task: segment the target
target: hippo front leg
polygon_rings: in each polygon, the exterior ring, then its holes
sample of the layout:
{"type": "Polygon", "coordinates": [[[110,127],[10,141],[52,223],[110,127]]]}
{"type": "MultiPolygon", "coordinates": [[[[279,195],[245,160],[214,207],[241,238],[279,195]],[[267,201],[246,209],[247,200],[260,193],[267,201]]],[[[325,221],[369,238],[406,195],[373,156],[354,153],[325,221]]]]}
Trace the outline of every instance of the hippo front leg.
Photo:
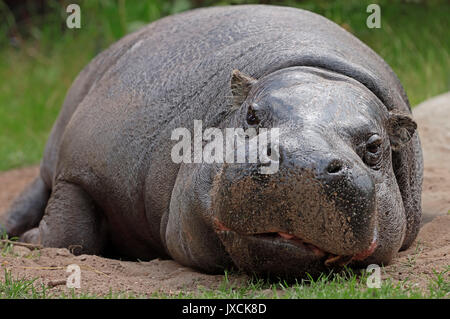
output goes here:
{"type": "Polygon", "coordinates": [[[80,186],[64,181],[58,181],[53,190],[46,208],[44,216],[38,227],[30,230],[20,237],[22,241],[40,244],[46,247],[68,248],[76,254],[96,254],[100,253],[105,244],[106,232],[102,219],[92,199],[80,186]]]}

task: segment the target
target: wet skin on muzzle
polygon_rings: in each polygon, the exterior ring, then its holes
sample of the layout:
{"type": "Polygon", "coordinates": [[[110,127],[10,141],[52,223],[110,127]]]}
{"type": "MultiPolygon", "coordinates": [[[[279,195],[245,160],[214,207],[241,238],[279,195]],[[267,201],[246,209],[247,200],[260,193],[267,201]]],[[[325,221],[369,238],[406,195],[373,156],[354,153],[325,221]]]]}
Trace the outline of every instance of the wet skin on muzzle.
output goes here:
{"type": "Polygon", "coordinates": [[[171,258],[183,264],[206,272],[217,273],[233,265],[250,272],[288,276],[304,276],[306,272],[314,274],[344,265],[359,267],[373,263],[388,264],[396,252],[409,247],[418,233],[421,211],[422,156],[419,139],[406,95],[397,77],[380,57],[348,32],[321,16],[299,9],[269,6],[231,6],[200,9],[161,19],[125,37],[97,56],[79,75],[69,91],[46,146],[39,175],[18,197],[0,223],[10,236],[20,236],[21,240],[50,247],[68,247],[75,253],[106,254],[143,260],[158,257],[171,258]],[[261,174],[263,163],[177,163],[172,160],[171,150],[175,144],[170,135],[177,128],[187,128],[192,136],[195,120],[201,120],[204,128],[279,129],[278,149],[267,148],[267,155],[279,158],[278,169],[274,174],[261,174]]]}

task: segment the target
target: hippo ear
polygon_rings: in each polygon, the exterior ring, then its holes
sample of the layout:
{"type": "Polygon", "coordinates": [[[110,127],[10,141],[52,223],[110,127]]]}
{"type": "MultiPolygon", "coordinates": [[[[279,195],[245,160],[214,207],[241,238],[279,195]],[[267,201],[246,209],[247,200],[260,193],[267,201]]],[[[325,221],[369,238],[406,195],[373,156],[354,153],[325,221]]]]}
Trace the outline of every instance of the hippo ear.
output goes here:
{"type": "Polygon", "coordinates": [[[392,112],[392,110],[389,114],[388,125],[387,127],[391,145],[392,149],[396,150],[400,148],[407,143],[411,139],[415,132],[417,128],[417,123],[407,114],[392,112]]]}
{"type": "Polygon", "coordinates": [[[232,71],[231,82],[231,89],[233,96],[233,108],[239,108],[245,100],[251,88],[257,81],[257,80],[240,72],[240,71],[236,69],[232,71]]]}

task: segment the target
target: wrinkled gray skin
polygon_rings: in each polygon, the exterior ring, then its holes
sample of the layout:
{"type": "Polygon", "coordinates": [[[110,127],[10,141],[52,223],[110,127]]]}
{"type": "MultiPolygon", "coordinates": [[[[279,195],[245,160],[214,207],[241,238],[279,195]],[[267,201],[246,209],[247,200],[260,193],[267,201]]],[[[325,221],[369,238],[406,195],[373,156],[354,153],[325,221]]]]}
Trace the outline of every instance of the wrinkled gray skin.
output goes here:
{"type": "Polygon", "coordinates": [[[236,6],[200,9],[162,19],[124,38],[96,57],[79,75],[68,93],[61,112],[48,141],[39,176],[19,197],[11,207],[4,223],[7,232],[24,240],[52,247],[69,247],[77,253],[99,254],[106,253],[143,259],[170,257],[183,264],[208,272],[216,272],[233,265],[250,272],[300,276],[307,272],[314,274],[347,263],[358,267],[373,263],[388,263],[399,249],[406,249],[417,236],[421,212],[422,158],[420,144],[405,93],[395,74],[381,58],[353,36],[325,18],[303,10],[269,6],[236,6]],[[271,176],[258,174],[258,164],[174,164],[169,154],[175,142],[170,139],[172,130],[178,127],[193,128],[194,119],[203,121],[203,127],[280,127],[280,170],[271,176]],[[290,240],[279,237],[279,232],[296,237],[290,240]],[[325,261],[335,256],[338,262],[325,265],[325,261]]]}

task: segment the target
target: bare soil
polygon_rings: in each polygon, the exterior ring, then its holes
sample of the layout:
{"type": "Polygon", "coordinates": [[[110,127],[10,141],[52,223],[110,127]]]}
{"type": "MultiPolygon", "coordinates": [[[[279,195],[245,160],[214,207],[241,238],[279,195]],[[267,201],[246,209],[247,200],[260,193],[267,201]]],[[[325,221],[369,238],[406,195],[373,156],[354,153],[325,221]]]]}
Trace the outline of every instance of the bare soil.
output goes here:
{"type": "MultiPolygon", "coordinates": [[[[215,288],[222,283],[224,276],[203,274],[189,268],[184,267],[173,261],[156,259],[148,262],[134,262],[117,260],[88,255],[74,256],[66,249],[46,248],[32,251],[26,247],[14,246],[14,253],[0,258],[0,269],[3,274],[3,268],[10,270],[14,278],[38,278],[35,283],[47,285],[64,282],[68,275],[65,268],[72,263],[81,267],[81,291],[93,294],[104,295],[110,292],[121,292],[147,296],[155,292],[177,294],[182,291],[197,291],[199,287],[215,288]]],[[[435,271],[442,271],[450,266],[450,96],[450,92],[427,101],[414,109],[414,115],[419,127],[419,131],[424,151],[425,168],[422,203],[423,207],[423,226],[415,243],[407,251],[399,253],[392,264],[383,268],[383,277],[397,281],[406,279],[414,285],[425,288],[435,271]]],[[[38,173],[38,166],[8,171],[0,174],[0,212],[4,212],[14,198],[38,173]]],[[[236,284],[246,281],[247,277],[243,275],[231,275],[229,279],[236,284]]],[[[50,293],[70,292],[63,283],[52,288],[50,293]]]]}

